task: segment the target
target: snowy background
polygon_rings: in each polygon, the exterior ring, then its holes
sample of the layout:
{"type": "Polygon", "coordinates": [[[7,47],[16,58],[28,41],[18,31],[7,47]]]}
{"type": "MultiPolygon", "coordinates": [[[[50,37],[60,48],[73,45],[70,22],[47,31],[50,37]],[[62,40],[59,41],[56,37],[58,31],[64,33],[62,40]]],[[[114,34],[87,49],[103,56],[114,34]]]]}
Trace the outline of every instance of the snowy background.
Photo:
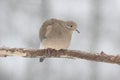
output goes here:
{"type": "MultiPolygon", "coordinates": [[[[79,50],[91,52],[99,52],[104,51],[105,53],[114,54],[112,55],[120,54],[120,1],[118,0],[0,0],[0,47],[8,47],[12,48],[15,47],[17,48],[38,49],[40,44],[38,33],[39,33],[39,29],[43,22],[48,19],[53,18],[55,18],[65,20],[71,20],[75,21],[78,25],[78,30],[82,33],[78,34],[75,31],[73,35],[71,44],[69,49],[79,50]]],[[[80,59],[75,60],[67,59],[47,59],[42,63],[40,63],[38,58],[34,58],[32,59],[28,58],[16,57],[9,57],[5,58],[0,58],[0,80],[120,80],[120,66],[115,64],[102,63],[94,62],[89,61],[80,59]]]]}

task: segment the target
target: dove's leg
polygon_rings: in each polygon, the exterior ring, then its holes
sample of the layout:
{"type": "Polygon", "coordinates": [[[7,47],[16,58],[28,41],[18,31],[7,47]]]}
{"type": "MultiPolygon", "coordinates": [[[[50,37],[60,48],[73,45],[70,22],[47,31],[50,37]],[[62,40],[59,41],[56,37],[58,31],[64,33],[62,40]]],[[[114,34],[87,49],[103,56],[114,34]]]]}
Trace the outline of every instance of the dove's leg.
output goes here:
{"type": "Polygon", "coordinates": [[[46,55],[40,58],[40,62],[43,62],[46,57],[48,56],[49,57],[52,53],[52,49],[50,48],[46,48],[48,49],[44,49],[45,54],[46,55]]]}

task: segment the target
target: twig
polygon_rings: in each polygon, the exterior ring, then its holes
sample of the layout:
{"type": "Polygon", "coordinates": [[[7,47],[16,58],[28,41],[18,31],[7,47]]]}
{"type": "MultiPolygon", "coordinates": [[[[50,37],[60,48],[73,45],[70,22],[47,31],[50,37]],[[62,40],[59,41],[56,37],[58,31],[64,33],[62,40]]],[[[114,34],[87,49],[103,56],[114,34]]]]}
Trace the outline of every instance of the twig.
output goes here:
{"type": "Polygon", "coordinates": [[[89,60],[100,62],[104,62],[116,64],[120,64],[120,55],[115,55],[117,56],[113,55],[109,55],[107,54],[102,51],[101,53],[95,53],[85,52],[78,50],[80,51],[74,50],[56,50],[52,49],[51,51],[53,52],[49,55],[47,55],[46,56],[45,51],[44,49],[39,50],[38,48],[38,50],[32,49],[15,48],[0,48],[0,56],[3,57],[10,56],[14,56],[29,57],[33,58],[37,57],[39,58],[45,56],[47,57],[45,58],[54,58],[52,57],[59,58],[79,58],[89,60]]]}

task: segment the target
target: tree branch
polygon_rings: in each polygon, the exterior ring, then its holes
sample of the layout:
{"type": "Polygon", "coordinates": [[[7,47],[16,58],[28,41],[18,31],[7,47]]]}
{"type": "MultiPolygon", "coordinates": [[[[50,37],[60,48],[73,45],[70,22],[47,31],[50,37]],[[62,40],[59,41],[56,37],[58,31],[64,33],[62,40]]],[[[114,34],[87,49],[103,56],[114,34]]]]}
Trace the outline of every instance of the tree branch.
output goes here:
{"type": "Polygon", "coordinates": [[[74,50],[56,50],[52,49],[51,52],[51,54],[47,55],[49,54],[45,54],[45,50],[43,49],[39,50],[31,49],[27,50],[29,49],[17,48],[0,48],[0,57],[13,56],[29,57],[33,58],[38,57],[38,58],[42,57],[51,58],[55,57],[56,58],[79,58],[89,60],[100,62],[104,62],[116,64],[120,64],[120,55],[115,55],[117,56],[111,55],[109,55],[103,52],[99,53],[93,53],[80,51],[74,50]]]}

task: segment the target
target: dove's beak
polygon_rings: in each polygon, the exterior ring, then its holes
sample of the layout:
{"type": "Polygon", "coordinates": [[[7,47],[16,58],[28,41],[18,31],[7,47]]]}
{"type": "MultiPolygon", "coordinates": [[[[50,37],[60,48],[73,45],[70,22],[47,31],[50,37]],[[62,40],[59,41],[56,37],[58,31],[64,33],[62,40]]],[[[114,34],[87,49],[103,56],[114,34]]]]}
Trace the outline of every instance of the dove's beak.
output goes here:
{"type": "Polygon", "coordinates": [[[77,29],[75,30],[79,33],[81,32],[77,29]]]}

